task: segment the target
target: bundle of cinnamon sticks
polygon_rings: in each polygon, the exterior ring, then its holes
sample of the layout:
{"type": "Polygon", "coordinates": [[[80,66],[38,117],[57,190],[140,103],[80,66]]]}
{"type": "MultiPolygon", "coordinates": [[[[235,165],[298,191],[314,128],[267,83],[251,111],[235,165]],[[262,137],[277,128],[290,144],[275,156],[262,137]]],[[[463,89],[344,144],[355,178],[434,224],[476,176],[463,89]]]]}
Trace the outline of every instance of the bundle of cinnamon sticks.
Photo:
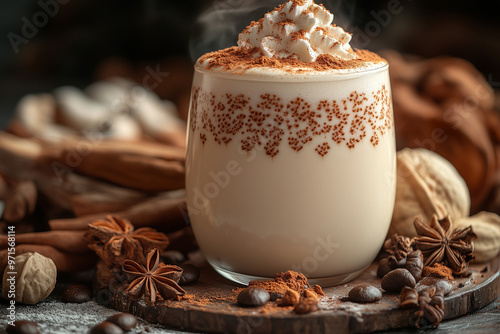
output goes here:
{"type": "MultiPolygon", "coordinates": [[[[94,83],[85,93],[74,88],[63,87],[52,94],[29,95],[20,101],[15,117],[5,131],[0,131],[0,201],[4,201],[4,209],[0,219],[2,230],[7,226],[16,225],[16,255],[30,251],[36,251],[53,259],[59,271],[76,271],[91,268],[96,260],[82,236],[92,221],[114,214],[129,220],[137,227],[149,226],[178,239],[185,235],[193,240],[186,213],[184,194],[185,124],[175,113],[174,106],[158,99],[151,91],[141,91],[140,99],[133,95],[143,88],[122,81],[94,83]],[[126,108],[127,112],[117,112],[118,108],[126,108]]],[[[0,235],[0,271],[5,267],[7,260],[7,235],[0,235]]]]}

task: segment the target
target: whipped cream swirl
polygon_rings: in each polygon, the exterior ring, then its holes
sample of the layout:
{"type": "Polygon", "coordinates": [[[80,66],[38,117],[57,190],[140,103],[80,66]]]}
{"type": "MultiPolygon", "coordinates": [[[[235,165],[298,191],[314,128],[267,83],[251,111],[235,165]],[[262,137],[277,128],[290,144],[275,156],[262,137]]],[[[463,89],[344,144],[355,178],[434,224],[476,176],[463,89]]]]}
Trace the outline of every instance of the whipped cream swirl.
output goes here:
{"type": "Polygon", "coordinates": [[[345,60],[357,58],[349,44],[352,36],[340,27],[332,25],[333,15],[323,6],[315,4],[313,0],[291,0],[283,5],[266,14],[264,18],[252,24],[239,34],[238,44],[239,48],[259,48],[263,56],[279,58],[295,57],[303,62],[314,62],[320,54],[329,54],[345,60]]]}

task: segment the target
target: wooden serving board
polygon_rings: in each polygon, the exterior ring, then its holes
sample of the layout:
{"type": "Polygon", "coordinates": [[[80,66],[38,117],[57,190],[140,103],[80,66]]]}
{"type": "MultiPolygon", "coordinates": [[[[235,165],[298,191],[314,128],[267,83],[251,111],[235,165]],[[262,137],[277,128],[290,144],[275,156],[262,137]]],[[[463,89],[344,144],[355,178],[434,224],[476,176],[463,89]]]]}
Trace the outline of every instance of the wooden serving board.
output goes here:
{"type": "MultiPolygon", "coordinates": [[[[121,311],[131,313],[153,323],[157,323],[182,329],[210,332],[245,333],[362,333],[408,327],[410,314],[414,311],[399,309],[399,295],[384,293],[381,301],[371,304],[361,304],[345,301],[349,290],[360,283],[368,283],[380,288],[380,280],[376,275],[377,263],[374,263],[355,280],[346,284],[323,289],[327,298],[320,303],[320,310],[306,315],[298,315],[293,312],[291,307],[281,308],[270,302],[264,308],[241,308],[236,303],[237,289],[242,287],[223,278],[207,265],[202,267],[200,280],[190,285],[184,286],[188,300],[158,302],[155,306],[148,305],[142,300],[132,301],[123,291],[125,285],[120,283],[114,278],[104,264],[100,263],[96,272],[94,285],[97,301],[121,311]]],[[[445,299],[445,320],[463,315],[487,305],[500,294],[500,256],[488,264],[472,265],[473,275],[467,278],[460,278],[453,282],[453,290],[445,299]]]]}

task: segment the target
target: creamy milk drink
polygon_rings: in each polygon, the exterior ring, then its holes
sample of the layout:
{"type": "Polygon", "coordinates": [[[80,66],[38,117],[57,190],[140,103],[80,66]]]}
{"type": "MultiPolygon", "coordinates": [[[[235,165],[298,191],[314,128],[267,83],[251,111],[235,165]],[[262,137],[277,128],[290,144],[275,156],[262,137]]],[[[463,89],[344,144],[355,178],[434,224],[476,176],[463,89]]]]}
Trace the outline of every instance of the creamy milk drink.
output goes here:
{"type": "Polygon", "coordinates": [[[332,24],[333,14],[311,0],[289,1],[265,15],[263,19],[252,23],[239,35],[238,46],[206,54],[196,62],[189,116],[186,184],[188,212],[196,238],[209,263],[223,276],[241,283],[269,277],[290,269],[304,273],[312,282],[326,286],[350,280],[364,270],[375,258],[383,243],[390,224],[395,194],[395,141],[390,87],[387,62],[376,54],[363,50],[353,50],[349,44],[352,35],[332,24]]]}

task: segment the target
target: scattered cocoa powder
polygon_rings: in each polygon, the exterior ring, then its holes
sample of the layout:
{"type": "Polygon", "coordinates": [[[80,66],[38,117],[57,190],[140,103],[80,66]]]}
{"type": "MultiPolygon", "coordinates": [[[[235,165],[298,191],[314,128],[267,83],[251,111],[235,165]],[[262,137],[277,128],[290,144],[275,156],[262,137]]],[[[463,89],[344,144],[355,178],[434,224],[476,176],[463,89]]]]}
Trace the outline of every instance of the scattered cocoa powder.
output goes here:
{"type": "MultiPolygon", "coordinates": [[[[322,54],[318,56],[315,62],[304,62],[299,60],[292,56],[285,58],[274,58],[263,56],[258,48],[240,48],[235,46],[206,54],[199,58],[198,64],[202,64],[207,61],[204,67],[209,70],[218,68],[236,73],[240,73],[252,68],[257,68],[264,67],[283,70],[292,73],[297,73],[306,72],[311,70],[322,71],[359,68],[368,63],[388,63],[383,58],[372,52],[365,50],[355,50],[356,59],[345,60],[335,56],[327,54],[322,54]]],[[[253,23],[258,25],[258,22],[253,23]]]]}
{"type": "Polygon", "coordinates": [[[274,301],[284,296],[287,290],[289,290],[288,286],[284,283],[280,283],[273,281],[251,281],[248,286],[255,286],[260,287],[268,291],[271,296],[271,301],[274,301]]]}
{"type": "Polygon", "coordinates": [[[449,280],[453,280],[454,278],[452,274],[452,270],[446,266],[441,264],[442,263],[436,263],[432,266],[428,266],[424,267],[422,274],[424,276],[441,277],[446,278],[449,280]]]}
{"type": "Polygon", "coordinates": [[[321,286],[317,285],[317,284],[312,287],[309,288],[304,291],[304,295],[306,295],[306,291],[308,293],[314,293],[319,297],[326,297],[326,296],[321,287],[321,286]]]}
{"type": "Polygon", "coordinates": [[[277,305],[281,307],[290,306],[294,306],[299,303],[300,299],[300,294],[296,291],[289,289],[288,289],[284,295],[283,298],[281,298],[276,301],[277,305]]]}
{"type": "Polygon", "coordinates": [[[283,273],[277,273],[274,278],[275,282],[280,283],[284,283],[291,289],[296,291],[300,293],[304,290],[310,287],[307,278],[303,274],[290,270],[283,273]]]}
{"type": "Polygon", "coordinates": [[[289,270],[283,273],[277,273],[275,276],[274,281],[251,281],[248,286],[255,286],[260,287],[264,289],[270,293],[272,302],[280,298],[282,298],[289,289],[296,291],[300,294],[306,289],[310,287],[307,281],[307,279],[303,274],[289,270]]]}

